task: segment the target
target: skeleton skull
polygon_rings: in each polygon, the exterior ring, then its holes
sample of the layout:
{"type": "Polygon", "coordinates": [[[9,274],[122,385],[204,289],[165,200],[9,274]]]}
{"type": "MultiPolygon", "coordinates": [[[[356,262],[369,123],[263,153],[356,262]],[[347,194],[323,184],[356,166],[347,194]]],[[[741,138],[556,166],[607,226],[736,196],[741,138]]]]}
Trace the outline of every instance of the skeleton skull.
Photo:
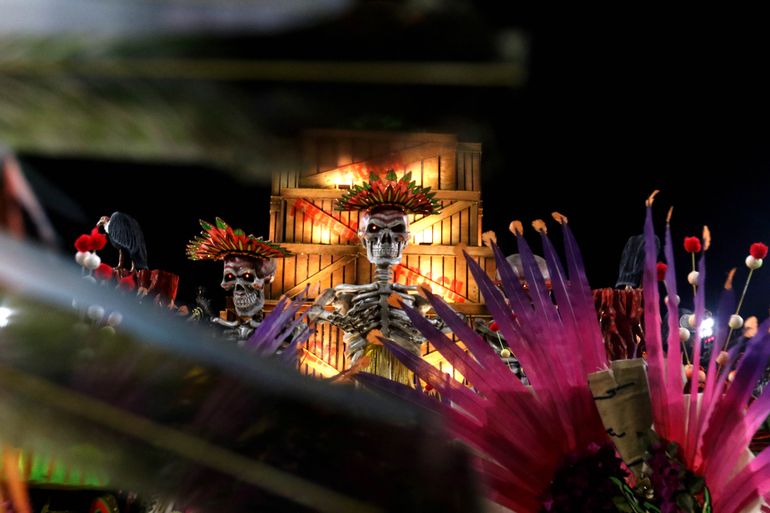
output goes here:
{"type": "Polygon", "coordinates": [[[408,228],[408,218],[402,210],[390,208],[383,208],[361,214],[358,234],[362,244],[366,247],[368,260],[372,263],[378,265],[394,265],[400,263],[403,251],[407,243],[409,235],[408,228]]]}
{"type": "Polygon", "coordinates": [[[221,284],[222,288],[233,293],[233,301],[236,312],[240,317],[253,317],[263,308],[265,300],[264,295],[264,286],[273,281],[276,269],[276,263],[272,260],[266,260],[240,256],[226,257],[224,264],[223,280],[221,284]]]}

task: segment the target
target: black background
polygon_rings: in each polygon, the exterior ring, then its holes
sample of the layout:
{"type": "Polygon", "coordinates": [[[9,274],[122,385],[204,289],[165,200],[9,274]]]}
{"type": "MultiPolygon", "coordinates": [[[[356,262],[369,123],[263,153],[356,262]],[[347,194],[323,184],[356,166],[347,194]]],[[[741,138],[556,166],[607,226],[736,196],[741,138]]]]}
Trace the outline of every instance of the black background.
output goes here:
{"type": "MultiPolygon", "coordinates": [[[[492,61],[498,59],[497,39],[509,28],[525,32],[530,44],[528,82],[522,88],[324,84],[304,83],[236,84],[254,97],[254,121],[274,135],[291,140],[304,128],[388,129],[459,133],[460,140],[483,143],[482,171],[485,230],[493,229],[507,254],[516,250],[507,226],[511,220],[549,219],[553,209],[568,215],[583,250],[590,281],[595,288],[614,285],[620,253],[627,238],[642,231],[644,200],[654,188],[662,191],[656,203],[657,227],[662,234],[662,219],[670,204],[675,206],[673,225],[681,290],[690,263],[680,244],[685,235],[700,235],[703,224],[710,226],[714,243],[708,255],[709,294],[712,304],[729,267],[738,266],[737,285],[742,286],[747,272],[743,262],[752,241],[770,242],[770,146],[768,142],[768,38],[753,12],[589,11],[536,13],[503,2],[471,4],[445,1],[443,9],[411,18],[404,2],[363,2],[340,19],[318,26],[271,36],[229,38],[197,49],[201,56],[341,60],[492,61]]],[[[24,165],[71,196],[83,211],[55,212],[55,198],[48,205],[69,253],[74,237],[89,230],[100,216],[119,209],[135,216],[145,229],[150,265],[182,274],[180,301],[187,302],[199,282],[216,289],[221,269],[215,264],[186,262],[184,244],[199,231],[197,220],[219,217],[250,232],[267,235],[269,191],[266,181],[243,181],[217,169],[179,165],[69,159],[22,154],[24,165]]],[[[744,312],[765,317],[770,306],[770,269],[758,270],[744,312]]],[[[681,293],[686,307],[692,302],[689,292],[681,293]]]]}

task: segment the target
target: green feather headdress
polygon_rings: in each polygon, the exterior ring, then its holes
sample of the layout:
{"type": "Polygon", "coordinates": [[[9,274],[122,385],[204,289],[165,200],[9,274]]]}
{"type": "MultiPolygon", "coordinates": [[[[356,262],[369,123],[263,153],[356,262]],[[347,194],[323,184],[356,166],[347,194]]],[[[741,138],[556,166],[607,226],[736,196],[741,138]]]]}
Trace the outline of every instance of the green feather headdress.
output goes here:
{"type": "Polygon", "coordinates": [[[430,192],[430,187],[421,187],[411,180],[411,172],[406,173],[400,180],[394,171],[389,170],[383,179],[375,173],[371,173],[369,182],[365,182],[361,185],[355,185],[338,200],[337,210],[368,210],[380,207],[390,207],[403,210],[406,214],[418,214],[429,215],[439,213],[440,209],[439,201],[435,199],[435,192],[430,192]]]}
{"type": "Polygon", "coordinates": [[[203,232],[197,237],[188,243],[186,253],[191,260],[222,260],[228,256],[238,255],[261,259],[279,258],[292,255],[288,250],[276,244],[250,234],[248,236],[242,229],[234,229],[221,219],[217,217],[214,225],[202,220],[200,222],[203,232]]]}

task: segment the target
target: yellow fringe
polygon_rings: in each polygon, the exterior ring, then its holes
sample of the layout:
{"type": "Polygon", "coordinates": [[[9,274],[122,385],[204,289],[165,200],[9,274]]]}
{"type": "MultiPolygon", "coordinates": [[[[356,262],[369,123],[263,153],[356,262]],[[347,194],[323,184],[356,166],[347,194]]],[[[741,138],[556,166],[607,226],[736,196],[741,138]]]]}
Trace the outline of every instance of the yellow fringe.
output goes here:
{"type": "Polygon", "coordinates": [[[377,344],[370,344],[366,351],[365,356],[369,357],[369,366],[361,370],[407,385],[413,386],[414,380],[414,374],[406,367],[389,351],[384,346],[377,344]]]}

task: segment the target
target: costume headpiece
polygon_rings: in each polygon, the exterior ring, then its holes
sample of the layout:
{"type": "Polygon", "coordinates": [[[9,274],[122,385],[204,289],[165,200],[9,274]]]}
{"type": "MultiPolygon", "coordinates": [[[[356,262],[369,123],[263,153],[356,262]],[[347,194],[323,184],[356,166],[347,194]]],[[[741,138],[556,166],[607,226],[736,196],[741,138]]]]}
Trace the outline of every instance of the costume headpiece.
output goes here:
{"type": "Polygon", "coordinates": [[[355,185],[338,200],[337,210],[345,211],[352,210],[369,210],[380,207],[390,207],[402,210],[407,214],[418,214],[429,215],[439,213],[440,207],[438,202],[435,198],[435,192],[430,192],[430,187],[421,187],[411,180],[411,172],[407,172],[400,180],[394,171],[389,170],[383,179],[375,173],[371,173],[369,182],[365,182],[361,185],[355,185]]]}
{"type": "Polygon", "coordinates": [[[251,234],[247,235],[243,230],[233,228],[218,217],[214,225],[202,220],[200,222],[203,232],[197,237],[188,243],[186,252],[189,259],[194,260],[222,260],[226,257],[238,255],[261,259],[279,258],[292,255],[288,250],[278,245],[251,234]]]}

